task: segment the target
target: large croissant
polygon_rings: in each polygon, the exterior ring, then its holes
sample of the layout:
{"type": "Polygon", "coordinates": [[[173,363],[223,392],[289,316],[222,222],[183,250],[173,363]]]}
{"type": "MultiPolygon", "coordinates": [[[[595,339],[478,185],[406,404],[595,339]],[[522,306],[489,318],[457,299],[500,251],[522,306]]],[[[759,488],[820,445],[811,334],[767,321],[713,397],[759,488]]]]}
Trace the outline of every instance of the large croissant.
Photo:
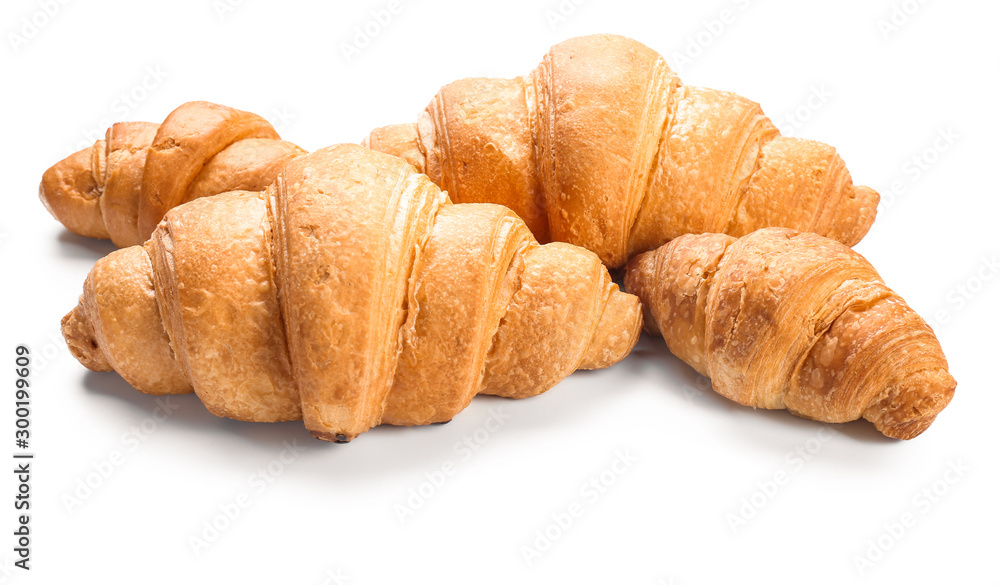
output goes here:
{"type": "Polygon", "coordinates": [[[780,226],[815,232],[850,245],[859,242],[874,221],[879,196],[873,189],[853,185],[846,167],[834,148],[818,142],[782,137],[756,103],[729,92],[685,86],[656,52],[633,40],[619,36],[599,35],[571,39],[554,46],[531,74],[513,79],[465,79],[443,87],[416,123],[375,129],[364,145],[405,158],[459,202],[491,202],[508,206],[524,219],[539,241],[557,240],[577,244],[596,252],[608,266],[619,267],[635,253],[647,251],[685,233],[719,232],[739,236],[763,227],[780,226]]]}
{"type": "Polygon", "coordinates": [[[51,214],[71,231],[84,236],[111,239],[118,247],[144,243],[167,210],[187,201],[232,190],[260,191],[270,184],[287,161],[306,152],[294,144],[281,140],[271,124],[258,115],[211,103],[198,101],[183,104],[168,115],[162,124],[142,122],[119,122],[107,129],[106,138],[65,158],[45,172],[39,190],[40,198],[51,214]]]}
{"type": "Polygon", "coordinates": [[[97,263],[86,280],[80,304],[63,319],[63,332],[75,357],[91,370],[115,370],[140,391],[156,394],[195,392],[213,414],[249,421],[304,420],[307,428],[320,439],[346,442],[378,423],[414,425],[448,421],[480,393],[520,398],[544,392],[577,368],[596,369],[614,364],[629,353],[642,326],[638,298],[619,291],[595,253],[564,243],[539,245],[521,220],[503,206],[483,204],[452,205],[446,194],[402,160],[355,145],[339,145],[292,160],[265,193],[232,192],[183,204],[169,212],[146,244],[118,250],[97,263]]]}
{"type": "Polygon", "coordinates": [[[687,235],[629,261],[624,288],[642,299],[646,330],[663,336],[671,352],[710,379],[716,392],[741,404],[772,409],[786,408],[799,416],[826,422],[845,422],[864,417],[889,437],[908,439],[923,433],[952,398],[957,383],[948,372],[946,359],[932,329],[886,285],[866,259],[843,244],[813,234],[769,227],[738,239],[722,234],[687,235]]]}

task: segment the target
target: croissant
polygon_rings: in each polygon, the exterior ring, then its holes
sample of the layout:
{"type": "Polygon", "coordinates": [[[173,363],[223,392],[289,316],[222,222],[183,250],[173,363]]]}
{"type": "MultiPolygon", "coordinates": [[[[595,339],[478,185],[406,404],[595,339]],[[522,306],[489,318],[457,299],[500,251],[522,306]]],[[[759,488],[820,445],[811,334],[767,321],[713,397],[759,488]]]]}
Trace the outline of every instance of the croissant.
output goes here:
{"type": "Polygon", "coordinates": [[[783,228],[766,228],[738,239],[724,234],[687,235],[632,259],[626,268],[625,289],[641,298],[647,332],[662,336],[671,352],[710,379],[716,392],[745,406],[788,410],[801,417],[828,422],[846,422],[864,417],[889,438],[910,439],[924,432],[951,400],[957,383],[949,373],[945,356],[931,328],[887,286],[868,261],[845,245],[816,235],[783,228]]]}
{"type": "Polygon", "coordinates": [[[63,319],[63,333],[74,356],[90,370],[115,370],[138,390],[156,395],[194,391],[212,414],[247,421],[303,420],[307,429],[317,438],[345,443],[376,424],[417,425],[448,421],[480,393],[517,398],[543,393],[577,368],[605,368],[626,357],[637,339],[642,323],[637,297],[619,291],[595,253],[564,243],[538,244],[522,221],[507,208],[488,204],[451,204],[446,194],[403,160],[354,145],[338,145],[293,159],[264,193],[232,192],[193,201],[170,210],[145,245],[119,249],[98,262],[87,277],[79,305],[63,319]]]}
{"type": "Polygon", "coordinates": [[[490,202],[506,205],[522,217],[539,241],[564,241],[592,249],[609,267],[621,267],[628,258],[686,233],[720,232],[740,237],[762,227],[779,226],[815,232],[852,246],[862,239],[874,220],[879,197],[873,189],[855,185],[835,149],[819,142],[783,137],[757,104],[733,93],[683,85],[659,54],[638,42],[621,36],[598,35],[575,38],[553,46],[532,74],[512,79],[465,79],[443,87],[415,123],[375,129],[364,141],[365,146],[403,157],[448,192],[455,202],[490,202]]]}
{"type": "Polygon", "coordinates": [[[281,140],[272,126],[260,116],[213,103],[197,101],[183,104],[168,115],[162,124],[143,122],[119,122],[107,129],[106,138],[65,158],[45,172],[39,190],[40,199],[51,214],[72,232],[88,237],[109,238],[119,247],[141,244],[147,239],[166,212],[181,203],[205,196],[233,190],[261,191],[268,186],[287,161],[306,152],[294,144],[281,140]]]}

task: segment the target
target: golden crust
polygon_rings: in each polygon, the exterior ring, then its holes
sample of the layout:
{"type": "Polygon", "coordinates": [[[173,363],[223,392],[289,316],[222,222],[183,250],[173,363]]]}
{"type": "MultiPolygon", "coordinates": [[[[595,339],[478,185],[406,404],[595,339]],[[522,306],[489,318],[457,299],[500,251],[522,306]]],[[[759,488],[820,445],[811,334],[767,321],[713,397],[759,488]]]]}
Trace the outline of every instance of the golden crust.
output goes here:
{"type": "Polygon", "coordinates": [[[109,236],[102,217],[99,198],[101,191],[92,169],[92,158],[95,151],[103,151],[105,142],[101,140],[91,147],[75,152],[51,167],[44,173],[39,188],[39,197],[46,209],[72,232],[86,237],[105,238],[109,236]]]}
{"type": "Polygon", "coordinates": [[[628,265],[625,286],[642,300],[648,316],[647,330],[662,335],[671,351],[712,380],[715,391],[745,406],[790,410],[799,416],[827,422],[844,422],[864,417],[889,437],[908,439],[922,433],[952,398],[956,383],[948,372],[946,359],[930,327],[893,292],[863,257],[841,243],[809,233],[782,228],[766,228],[738,239],[722,234],[687,235],[633,259],[628,265]]]}
{"type": "Polygon", "coordinates": [[[416,124],[400,124],[380,128],[370,133],[361,143],[364,147],[396,156],[405,160],[415,168],[418,172],[425,173],[424,164],[424,156],[419,147],[420,142],[416,124]]]}
{"type": "Polygon", "coordinates": [[[637,298],[620,292],[595,254],[572,245],[556,242],[529,250],[525,257],[520,286],[514,295],[493,342],[487,361],[483,393],[515,398],[527,397],[544,392],[576,369],[595,369],[609,366],[624,358],[635,344],[641,327],[641,315],[637,298]]]}
{"type": "Polygon", "coordinates": [[[380,422],[409,425],[448,421],[481,392],[523,397],[545,391],[578,367],[604,368],[627,356],[642,324],[637,297],[620,292],[595,254],[563,242],[539,246],[522,221],[506,208],[489,204],[452,205],[445,194],[401,159],[352,145],[338,145],[292,160],[265,193],[233,192],[196,200],[170,210],[146,245],[123,249],[100,261],[88,279],[80,305],[64,319],[64,334],[75,356],[89,368],[120,370],[138,389],[149,392],[184,391],[189,383],[213,414],[252,421],[302,419],[312,434],[324,440],[348,441],[380,422]],[[155,349],[157,362],[143,372],[141,355],[155,349]],[[132,331],[127,356],[119,341],[132,331]],[[172,356],[166,369],[161,356],[172,356]]]}
{"type": "MultiPolygon", "coordinates": [[[[477,78],[458,81],[443,88],[428,107],[426,125],[437,127],[447,126],[449,130],[446,134],[431,133],[427,138],[430,142],[421,144],[427,152],[427,158],[426,171],[430,178],[455,200],[464,203],[493,203],[508,206],[528,225],[539,242],[549,242],[548,226],[542,190],[535,176],[536,164],[529,121],[534,104],[526,99],[524,82],[520,80],[501,80],[477,78]],[[490,110],[484,109],[478,101],[468,99],[472,95],[489,95],[494,108],[490,110]]],[[[385,143],[392,144],[393,140],[386,138],[385,143]]]]}
{"type": "Polygon", "coordinates": [[[208,160],[188,188],[181,203],[229,191],[262,191],[266,189],[282,169],[286,163],[296,157],[306,154],[305,150],[290,142],[268,138],[253,138],[236,141],[208,160]]]}
{"type": "Polygon", "coordinates": [[[278,311],[277,291],[271,274],[270,229],[264,220],[266,204],[258,192],[228,192],[211,199],[204,198],[179,207],[165,218],[145,247],[152,261],[156,297],[176,359],[198,396],[213,414],[241,420],[273,421],[294,420],[301,418],[297,389],[292,380],[281,319],[274,318],[278,311]]]}
{"type": "Polygon", "coordinates": [[[107,131],[105,140],[71,155],[46,171],[39,189],[40,199],[52,215],[74,233],[90,237],[109,238],[120,247],[142,244],[167,210],[183,202],[223,192],[237,190],[261,191],[271,183],[286,162],[306,152],[293,144],[279,140],[276,132],[264,119],[253,114],[207,102],[189,102],[174,110],[162,124],[139,122],[116,123],[107,131]]]}
{"type": "Polygon", "coordinates": [[[189,102],[172,111],[160,126],[148,151],[143,175],[142,196],[139,203],[138,229],[141,237],[148,237],[167,211],[182,203],[191,183],[209,160],[237,141],[253,138],[279,139],[278,134],[266,120],[254,114],[207,102],[189,102]]]}
{"type": "Polygon", "coordinates": [[[145,240],[138,235],[139,200],[141,196],[143,170],[149,146],[155,137],[159,125],[145,122],[125,122],[115,124],[107,130],[106,149],[107,153],[106,174],[100,200],[103,219],[112,242],[120,248],[140,244],[145,240]]]}
{"type": "Polygon", "coordinates": [[[633,40],[609,34],[574,38],[554,46],[530,75],[509,80],[467,79],[444,86],[416,123],[375,130],[365,143],[373,148],[406,157],[459,202],[473,201],[506,204],[522,216],[540,241],[566,241],[595,251],[609,268],[622,266],[630,255],[652,249],[684,233],[722,232],[740,236],[762,227],[777,226],[813,231],[852,246],[864,236],[874,220],[879,196],[872,188],[854,186],[844,164],[833,148],[816,142],[783,138],[754,102],[728,92],[684,86],[656,52],[633,40]]]}
{"type": "Polygon", "coordinates": [[[496,205],[468,204],[446,206],[437,213],[433,227],[416,260],[406,305],[419,310],[409,311],[401,332],[401,349],[393,383],[382,417],[383,422],[391,424],[423,424],[448,421],[466,407],[481,387],[487,356],[500,323],[519,284],[523,263],[520,256],[527,247],[536,245],[529,230],[510,210],[496,205]]]}
{"type": "Polygon", "coordinates": [[[69,345],[78,348],[73,352],[88,368],[99,371],[113,369],[133,386],[148,394],[179,394],[191,392],[191,388],[174,359],[167,334],[160,322],[160,313],[153,282],[153,268],[147,255],[141,247],[130,247],[115,251],[97,262],[87,278],[76,319],[71,314],[66,317],[79,322],[81,330],[89,332],[89,336],[78,337],[78,341],[69,345]],[[80,357],[86,352],[86,361],[80,357]]]}
{"type": "Polygon", "coordinates": [[[269,190],[275,230],[276,264],[295,378],[301,388],[305,425],[316,434],[353,438],[377,423],[396,368],[398,333],[405,316],[405,301],[416,250],[422,246],[438,208],[447,197],[402,160],[363,149],[336,147],[291,163],[269,190]]]}

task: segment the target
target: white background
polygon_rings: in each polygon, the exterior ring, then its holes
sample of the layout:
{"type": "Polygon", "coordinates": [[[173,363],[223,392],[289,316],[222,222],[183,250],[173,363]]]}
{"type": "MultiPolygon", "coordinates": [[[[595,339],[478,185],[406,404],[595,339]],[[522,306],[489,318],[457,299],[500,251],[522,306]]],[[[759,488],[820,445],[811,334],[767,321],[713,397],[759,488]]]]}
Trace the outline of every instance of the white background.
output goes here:
{"type": "Polygon", "coordinates": [[[13,453],[13,345],[27,342],[36,355],[33,383],[32,571],[13,570],[13,475],[7,472],[0,483],[3,578],[11,582],[212,582],[351,583],[455,582],[776,583],[916,582],[997,583],[999,477],[996,465],[998,282],[997,111],[1000,65],[996,3],[899,0],[654,2],[591,0],[577,4],[557,2],[444,2],[400,0],[401,10],[348,62],[343,49],[387,2],[245,2],[232,7],[221,2],[68,2],[47,18],[41,1],[9,0],[2,4],[3,210],[0,215],[5,403],[0,411],[4,458],[13,453]],[[412,121],[441,85],[461,77],[524,75],[558,40],[598,31],[629,35],[662,52],[688,83],[732,90],[757,101],[787,133],[835,144],[857,181],[881,190],[885,203],[869,236],[858,246],[893,288],[934,325],[959,384],[955,400],[926,434],[908,443],[884,439],[867,423],[825,425],[729,404],[656,341],[645,337],[630,358],[607,371],[576,374],[542,397],[519,401],[478,399],[449,425],[410,429],[378,428],[344,447],[312,440],[300,424],[247,424],[213,418],[192,395],[171,400],[177,411],[155,424],[156,401],[132,390],[114,374],[90,374],[71,357],[59,335],[59,319],[74,306],[88,269],[111,245],[72,236],[47,215],[35,196],[42,171],[119,119],[158,121],[188,99],[210,100],[263,114],[289,139],[309,149],[362,139],[373,126],[412,121]],[[242,494],[251,501],[199,555],[189,543],[242,494]],[[402,523],[396,508],[449,463],[455,471],[402,523]],[[523,553],[546,528],[557,538],[530,564],[523,553]],[[889,548],[863,575],[856,563],[870,553],[870,540],[889,548]],[[548,526],[576,501],[583,511],[565,530],[548,526]],[[601,476],[613,484],[595,498],[580,487],[601,476]],[[507,418],[496,433],[484,430],[491,408],[507,418]],[[753,518],[733,529],[745,500],[754,503],[753,518]],[[636,461],[612,473],[616,451],[628,452],[636,461]],[[284,444],[299,442],[293,462],[279,464],[284,444]],[[488,438],[469,458],[455,444],[488,438]],[[270,465],[279,474],[261,490],[260,472],[270,465]],[[907,512],[913,526],[886,532],[907,512]],[[88,479],[99,486],[88,494],[78,487],[88,479]],[[770,490],[776,473],[788,480],[770,490]],[[33,32],[23,19],[44,23],[33,32]]]}

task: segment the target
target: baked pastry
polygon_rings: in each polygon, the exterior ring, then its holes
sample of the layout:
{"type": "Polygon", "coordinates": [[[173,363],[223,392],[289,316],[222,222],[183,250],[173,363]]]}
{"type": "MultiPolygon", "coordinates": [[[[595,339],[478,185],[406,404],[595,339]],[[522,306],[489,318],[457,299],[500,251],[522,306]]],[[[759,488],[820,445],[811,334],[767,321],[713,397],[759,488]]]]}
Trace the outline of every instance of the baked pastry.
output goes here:
{"type": "Polygon", "coordinates": [[[879,197],[873,189],[854,185],[842,159],[830,145],[782,136],[756,103],[729,92],[686,86],[655,51],[631,39],[607,34],[573,38],[552,47],[539,66],[526,76],[509,79],[466,79],[444,86],[415,123],[375,129],[363,144],[404,158],[448,192],[455,202],[491,202],[509,206],[524,220],[539,241],[565,241],[595,251],[609,267],[620,267],[630,257],[687,233],[720,232],[740,237],[762,227],[779,226],[815,232],[852,246],[862,239],[874,220],[879,197]]]}
{"type": "Polygon", "coordinates": [[[772,409],[786,409],[802,417],[828,422],[845,422],[864,417],[889,438],[910,439],[924,432],[951,400],[956,386],[939,343],[930,327],[892,290],[862,256],[841,243],[813,234],[769,227],[738,239],[724,234],[685,235],[628,262],[624,288],[642,299],[646,331],[663,337],[671,352],[710,379],[716,392],[743,405],[772,409]]]}
{"type": "Polygon", "coordinates": [[[40,199],[53,216],[72,232],[88,237],[109,238],[120,247],[140,244],[146,240],[166,212],[181,203],[231,190],[260,191],[270,184],[286,162],[306,152],[294,144],[281,140],[271,124],[255,114],[203,101],[185,103],[169,114],[162,124],[142,122],[119,122],[107,129],[106,138],[65,158],[45,172],[39,190],[40,199]]]}
{"type": "Polygon", "coordinates": [[[303,420],[314,436],[345,443],[376,424],[417,425],[448,421],[480,393],[519,398],[543,393],[577,368],[605,368],[624,358],[635,344],[642,322],[637,297],[619,291],[595,253],[562,242],[539,246],[523,222],[506,207],[488,204],[452,205],[446,194],[401,159],[353,145],[338,145],[293,159],[264,193],[232,192],[190,202],[170,210],[145,245],[118,250],[98,262],[88,276],[79,305],[63,319],[63,333],[74,356],[90,370],[115,370],[140,391],[156,394],[195,392],[213,414],[245,421],[303,420]]]}

